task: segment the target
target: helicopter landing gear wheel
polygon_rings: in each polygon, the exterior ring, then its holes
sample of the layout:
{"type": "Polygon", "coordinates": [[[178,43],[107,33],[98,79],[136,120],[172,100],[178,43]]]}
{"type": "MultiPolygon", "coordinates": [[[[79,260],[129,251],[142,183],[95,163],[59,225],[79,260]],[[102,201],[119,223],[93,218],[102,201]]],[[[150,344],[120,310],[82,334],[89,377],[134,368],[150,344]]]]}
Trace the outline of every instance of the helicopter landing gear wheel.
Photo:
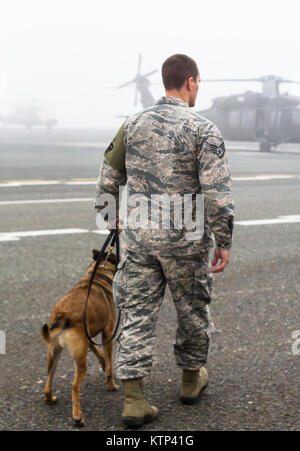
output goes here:
{"type": "Polygon", "coordinates": [[[260,142],[260,151],[263,152],[271,152],[271,149],[272,145],[269,140],[264,140],[260,142]]]}

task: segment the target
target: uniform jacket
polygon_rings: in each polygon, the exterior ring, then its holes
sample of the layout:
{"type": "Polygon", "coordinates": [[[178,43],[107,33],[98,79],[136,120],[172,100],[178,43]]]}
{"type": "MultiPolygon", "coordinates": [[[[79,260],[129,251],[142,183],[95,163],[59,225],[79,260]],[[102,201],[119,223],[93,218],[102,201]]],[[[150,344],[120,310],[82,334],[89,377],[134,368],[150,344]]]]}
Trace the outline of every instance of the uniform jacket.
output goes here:
{"type": "MultiPolygon", "coordinates": [[[[133,227],[130,222],[121,234],[123,247],[133,252],[151,253],[155,255],[191,255],[207,251],[213,244],[213,236],[218,247],[230,249],[232,241],[234,206],[231,189],[231,176],[222,135],[214,124],[189,108],[186,102],[177,97],[162,97],[154,106],[128,118],[105,153],[97,184],[97,200],[101,194],[110,193],[119,201],[119,186],[126,184],[129,198],[133,199],[128,208],[128,214],[137,220],[133,227]],[[192,219],[196,221],[197,195],[200,202],[204,201],[203,227],[200,235],[190,234],[194,229],[187,228],[184,219],[184,209],[179,200],[191,198],[192,219]],[[173,200],[168,206],[171,213],[170,224],[166,223],[162,226],[162,217],[153,213],[162,212],[163,206],[158,195],[173,200]],[[148,203],[148,216],[138,220],[138,206],[145,205],[145,199],[148,203]],[[182,228],[176,228],[175,213],[182,216],[182,228]]],[[[98,211],[103,210],[95,201],[98,211]]]]}

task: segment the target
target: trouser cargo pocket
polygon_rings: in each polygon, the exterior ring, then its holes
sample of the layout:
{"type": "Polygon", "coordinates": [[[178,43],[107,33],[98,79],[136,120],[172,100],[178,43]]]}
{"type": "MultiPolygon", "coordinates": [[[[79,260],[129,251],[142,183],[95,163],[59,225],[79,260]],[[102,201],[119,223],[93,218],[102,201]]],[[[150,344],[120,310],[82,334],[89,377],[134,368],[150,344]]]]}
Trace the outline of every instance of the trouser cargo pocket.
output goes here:
{"type": "Polygon", "coordinates": [[[212,288],[212,278],[211,274],[207,270],[207,268],[200,268],[202,267],[194,269],[193,292],[193,302],[196,307],[198,302],[201,303],[210,304],[211,300],[212,288]]]}

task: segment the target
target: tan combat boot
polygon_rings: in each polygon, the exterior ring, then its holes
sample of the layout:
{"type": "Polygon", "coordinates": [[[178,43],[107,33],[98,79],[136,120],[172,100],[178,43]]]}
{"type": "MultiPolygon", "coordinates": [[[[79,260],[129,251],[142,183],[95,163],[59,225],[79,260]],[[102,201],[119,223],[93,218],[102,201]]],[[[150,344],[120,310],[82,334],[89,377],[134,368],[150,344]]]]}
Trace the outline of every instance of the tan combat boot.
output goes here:
{"type": "Polygon", "coordinates": [[[151,406],[144,400],[143,383],[143,379],[141,378],[139,379],[127,380],[123,380],[124,389],[125,393],[125,399],[124,408],[122,416],[122,420],[125,425],[129,427],[139,427],[146,423],[154,421],[158,416],[158,410],[155,406],[151,406]]]}
{"type": "Polygon", "coordinates": [[[180,398],[183,404],[193,404],[197,402],[199,396],[204,390],[208,384],[208,374],[206,369],[203,366],[201,369],[196,371],[188,370],[183,370],[182,381],[182,385],[180,394],[180,398]]]}

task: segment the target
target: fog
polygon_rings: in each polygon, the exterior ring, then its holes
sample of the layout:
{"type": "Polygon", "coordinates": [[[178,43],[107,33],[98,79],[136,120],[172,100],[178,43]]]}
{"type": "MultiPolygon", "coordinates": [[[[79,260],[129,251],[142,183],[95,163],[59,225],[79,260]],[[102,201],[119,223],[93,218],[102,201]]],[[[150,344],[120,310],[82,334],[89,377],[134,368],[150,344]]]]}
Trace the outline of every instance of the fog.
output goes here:
{"type": "MultiPolygon", "coordinates": [[[[164,94],[160,73],[161,64],[169,55],[176,53],[185,53],[197,61],[202,78],[247,78],[273,74],[279,76],[300,79],[300,35],[299,30],[300,2],[296,0],[281,2],[274,0],[218,0],[187,2],[175,0],[153,0],[149,2],[135,0],[107,2],[96,0],[1,0],[0,7],[0,112],[9,112],[16,106],[31,99],[37,99],[51,105],[59,120],[59,127],[100,128],[118,127],[122,119],[115,116],[131,114],[142,109],[141,103],[134,107],[134,86],[119,90],[114,88],[136,76],[139,52],[143,53],[142,74],[158,68],[159,72],[151,77],[151,90],[156,100],[164,94]]],[[[196,109],[207,108],[214,97],[250,90],[260,90],[261,86],[256,83],[226,83],[211,84],[202,82],[200,86],[196,109]]],[[[292,93],[299,93],[299,88],[289,85],[281,88],[292,93]]]]}

